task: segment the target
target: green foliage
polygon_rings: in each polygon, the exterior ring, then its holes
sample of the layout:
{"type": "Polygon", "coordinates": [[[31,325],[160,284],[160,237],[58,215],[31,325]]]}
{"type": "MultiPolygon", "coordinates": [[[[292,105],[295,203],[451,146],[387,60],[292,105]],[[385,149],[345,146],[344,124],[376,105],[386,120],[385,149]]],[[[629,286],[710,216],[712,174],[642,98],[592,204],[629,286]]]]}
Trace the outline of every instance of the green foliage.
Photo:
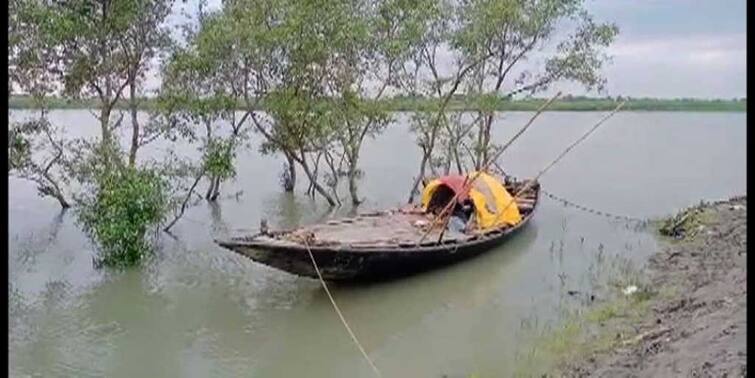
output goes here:
{"type": "Polygon", "coordinates": [[[8,131],[8,168],[9,172],[12,170],[21,170],[27,167],[31,164],[32,152],[32,146],[28,136],[24,135],[22,126],[18,128],[10,128],[8,131]]]}
{"type": "MultiPolygon", "coordinates": [[[[129,86],[134,97],[150,62],[169,40],[163,21],[170,11],[172,0],[135,0],[101,1],[77,0],[63,1],[13,0],[10,4],[9,53],[11,87],[30,94],[20,103],[42,109],[44,121],[34,134],[28,133],[24,125],[15,125],[9,150],[16,175],[35,182],[41,194],[55,196],[64,208],[69,206],[62,194],[61,184],[74,179],[82,186],[94,181],[95,166],[102,170],[113,169],[122,162],[120,144],[113,136],[114,129],[121,124],[121,118],[112,123],[112,110],[122,97],[124,89],[129,86]],[[98,119],[101,125],[100,146],[94,149],[90,140],[64,141],[57,138],[55,125],[51,125],[44,116],[49,107],[71,106],[84,97],[92,108],[99,108],[98,119]],[[94,165],[78,159],[86,153],[95,152],[100,156],[86,156],[94,165]],[[62,94],[63,99],[49,98],[56,93],[62,94]],[[60,178],[56,177],[61,170],[66,172],[60,178]]],[[[140,131],[135,109],[132,113],[133,135],[131,153],[135,162],[136,151],[151,134],[140,131]]]]}
{"type": "Polygon", "coordinates": [[[161,24],[169,12],[172,0],[136,0],[100,1],[76,0],[61,2],[43,2],[31,0],[16,0],[17,6],[15,16],[18,20],[19,27],[25,27],[37,42],[35,51],[48,54],[46,71],[53,74],[62,82],[66,95],[75,98],[85,95],[95,95],[105,101],[120,98],[121,86],[140,64],[153,56],[156,50],[167,42],[167,34],[161,24]]]}
{"type": "Polygon", "coordinates": [[[79,221],[99,248],[101,262],[108,266],[123,267],[137,265],[151,250],[148,232],[162,221],[166,213],[167,198],[166,193],[167,183],[157,173],[147,169],[125,167],[117,170],[101,172],[97,177],[93,195],[82,201],[82,206],[78,209],[79,221]]]}
{"type": "Polygon", "coordinates": [[[69,179],[62,170],[66,163],[64,147],[64,141],[60,139],[55,127],[48,120],[46,116],[46,110],[42,109],[38,118],[33,118],[10,125],[8,132],[8,154],[9,160],[8,173],[13,176],[31,181],[36,184],[38,193],[44,197],[48,196],[57,200],[63,209],[70,206],[63,193],[61,183],[68,183],[69,179]]]}
{"type": "Polygon", "coordinates": [[[661,220],[658,223],[658,231],[660,235],[678,240],[694,237],[704,226],[711,221],[713,214],[711,210],[707,208],[705,202],[699,204],[682,210],[676,214],[661,220]]]}
{"type": "Polygon", "coordinates": [[[630,343],[634,340],[620,335],[627,335],[638,332],[636,326],[650,311],[652,302],[660,294],[651,291],[646,287],[642,287],[639,291],[630,296],[620,294],[612,295],[604,301],[566,311],[564,318],[556,327],[546,327],[542,330],[535,330],[532,345],[524,347],[517,362],[515,376],[550,376],[571,359],[580,358],[609,350],[617,345],[630,343]]]}
{"type": "Polygon", "coordinates": [[[496,94],[481,94],[476,96],[470,96],[467,101],[467,104],[472,105],[476,109],[481,112],[486,113],[495,111],[501,100],[496,94]]]}
{"type": "Polygon", "coordinates": [[[204,167],[208,175],[224,180],[234,177],[236,173],[233,161],[234,156],[231,141],[216,139],[209,142],[206,147],[204,157],[204,167]]]}
{"type": "Polygon", "coordinates": [[[377,14],[373,22],[373,32],[378,42],[377,47],[388,59],[400,62],[407,61],[412,54],[417,53],[418,42],[429,37],[431,28],[436,27],[435,20],[439,20],[448,14],[449,6],[448,1],[421,0],[417,1],[401,0],[386,0],[379,2],[377,14]]]}

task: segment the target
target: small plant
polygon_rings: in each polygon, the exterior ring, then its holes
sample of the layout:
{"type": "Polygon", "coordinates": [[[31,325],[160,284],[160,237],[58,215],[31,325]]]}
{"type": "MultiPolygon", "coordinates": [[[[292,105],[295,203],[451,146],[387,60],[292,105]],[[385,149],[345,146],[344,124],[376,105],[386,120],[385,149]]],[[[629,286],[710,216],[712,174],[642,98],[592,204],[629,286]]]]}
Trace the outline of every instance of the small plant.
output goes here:
{"type": "Polygon", "coordinates": [[[681,211],[677,214],[661,221],[657,231],[662,235],[678,240],[684,239],[688,237],[694,237],[704,224],[711,220],[710,212],[706,210],[707,203],[701,201],[699,205],[688,208],[681,211]]]}
{"type": "Polygon", "coordinates": [[[9,172],[14,169],[19,169],[29,165],[28,163],[31,159],[31,151],[30,142],[21,135],[17,130],[9,129],[8,132],[8,170],[9,172]]]}
{"type": "Polygon", "coordinates": [[[100,257],[99,262],[107,266],[126,267],[138,264],[151,250],[151,244],[147,232],[162,221],[167,209],[168,200],[165,181],[151,170],[125,167],[109,171],[101,172],[96,176],[94,193],[91,197],[83,199],[78,213],[81,224],[99,248],[100,257]]]}

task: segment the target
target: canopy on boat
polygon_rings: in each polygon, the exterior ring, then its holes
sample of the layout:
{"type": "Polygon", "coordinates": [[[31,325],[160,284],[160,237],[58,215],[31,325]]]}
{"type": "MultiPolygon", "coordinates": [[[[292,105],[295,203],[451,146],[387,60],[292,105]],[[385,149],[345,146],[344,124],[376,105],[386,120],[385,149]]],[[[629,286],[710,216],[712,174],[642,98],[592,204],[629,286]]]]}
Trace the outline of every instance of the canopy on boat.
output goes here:
{"type": "Polygon", "coordinates": [[[521,215],[512,195],[506,190],[501,181],[486,173],[482,173],[469,185],[470,181],[476,176],[478,172],[472,172],[465,175],[452,175],[440,177],[429,182],[423,190],[421,201],[422,206],[426,211],[433,197],[439,189],[446,188],[457,194],[457,201],[461,203],[470,198],[474,206],[477,225],[481,230],[508,225],[515,225],[521,221],[521,215]]]}

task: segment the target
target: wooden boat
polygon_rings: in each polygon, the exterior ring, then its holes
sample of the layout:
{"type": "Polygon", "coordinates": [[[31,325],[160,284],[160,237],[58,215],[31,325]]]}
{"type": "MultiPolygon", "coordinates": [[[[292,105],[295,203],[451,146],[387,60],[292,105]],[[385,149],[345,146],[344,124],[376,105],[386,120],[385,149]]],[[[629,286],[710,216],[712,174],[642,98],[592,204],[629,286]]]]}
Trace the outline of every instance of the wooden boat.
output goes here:
{"type": "MultiPolygon", "coordinates": [[[[528,224],[533,215],[539,199],[540,183],[534,182],[515,199],[521,215],[521,221],[513,225],[465,233],[446,229],[441,235],[441,226],[426,233],[435,216],[417,205],[404,208],[361,214],[355,217],[337,219],[285,231],[264,231],[256,235],[215,241],[221,246],[258,262],[297,275],[318,278],[307,249],[312,253],[324,279],[335,281],[355,281],[384,279],[422,271],[473,257],[501,244],[509,237],[528,224]]],[[[528,181],[510,181],[503,185],[509,193],[517,193],[528,181]]]]}

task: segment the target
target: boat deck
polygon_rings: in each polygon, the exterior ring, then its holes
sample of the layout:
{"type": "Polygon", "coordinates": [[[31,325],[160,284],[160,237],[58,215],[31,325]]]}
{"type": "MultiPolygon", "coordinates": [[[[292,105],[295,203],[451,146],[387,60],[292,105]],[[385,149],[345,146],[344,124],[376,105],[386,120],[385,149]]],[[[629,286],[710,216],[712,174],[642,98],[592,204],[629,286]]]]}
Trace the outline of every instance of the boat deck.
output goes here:
{"type": "MultiPolygon", "coordinates": [[[[355,247],[364,246],[393,246],[401,244],[418,244],[432,223],[434,217],[421,213],[412,213],[395,210],[387,212],[361,215],[353,218],[346,218],[334,220],[321,224],[306,226],[288,234],[282,235],[282,238],[296,243],[304,238],[313,245],[336,245],[341,244],[355,247]]],[[[456,231],[447,230],[443,235],[443,241],[462,240],[472,236],[456,231]]],[[[423,241],[437,241],[440,235],[440,228],[437,224],[423,241]]]]}
{"type": "MultiPolygon", "coordinates": [[[[429,233],[428,230],[436,218],[435,214],[427,213],[417,205],[404,208],[361,214],[355,217],[335,219],[326,222],[304,226],[291,230],[270,232],[263,235],[257,235],[249,239],[245,237],[234,238],[235,242],[243,243],[247,242],[261,246],[266,245],[282,248],[306,245],[311,247],[363,249],[437,245],[443,228],[441,219],[437,221],[429,233]]],[[[523,217],[532,212],[537,198],[537,188],[531,188],[515,200],[523,217]]],[[[463,232],[446,229],[442,235],[441,244],[454,243],[461,243],[477,238],[481,234],[474,232],[463,232]]],[[[524,184],[520,182],[508,188],[511,192],[524,184]]],[[[496,232],[505,231],[508,227],[495,229],[496,232]]]]}

